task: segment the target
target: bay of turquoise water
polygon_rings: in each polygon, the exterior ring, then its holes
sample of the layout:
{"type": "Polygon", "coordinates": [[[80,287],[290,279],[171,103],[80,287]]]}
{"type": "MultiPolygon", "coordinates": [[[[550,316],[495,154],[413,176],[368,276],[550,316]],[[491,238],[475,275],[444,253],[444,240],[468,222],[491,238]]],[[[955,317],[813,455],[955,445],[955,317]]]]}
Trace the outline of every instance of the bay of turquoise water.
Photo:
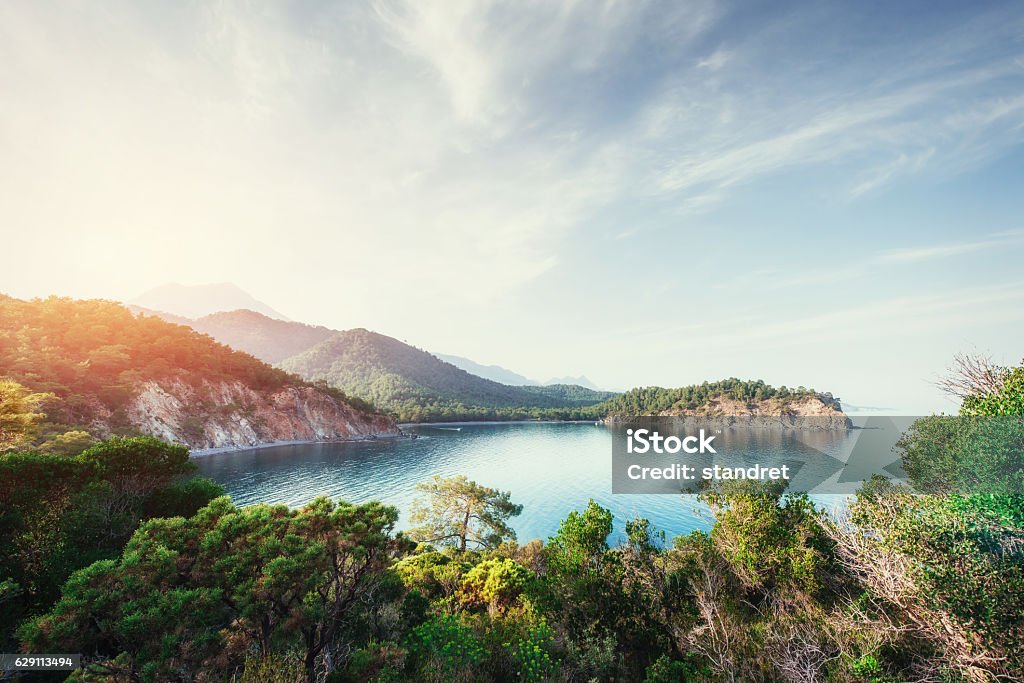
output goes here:
{"type": "Polygon", "coordinates": [[[210,455],[196,460],[200,473],[222,484],[237,505],[276,502],[298,507],[321,495],[356,502],[377,500],[397,506],[402,514],[399,526],[405,526],[409,507],[417,492],[414,486],[433,477],[463,474],[483,485],[511,492],[512,500],[525,506],[521,515],[510,520],[520,542],[552,536],[569,511],[584,509],[591,498],[615,514],[615,540],[621,536],[624,522],[637,516],[647,517],[670,537],[710,528],[714,517],[693,495],[612,495],[611,434],[605,427],[589,423],[509,423],[464,425],[460,427],[420,426],[406,428],[419,438],[365,442],[288,445],[210,455]]]}

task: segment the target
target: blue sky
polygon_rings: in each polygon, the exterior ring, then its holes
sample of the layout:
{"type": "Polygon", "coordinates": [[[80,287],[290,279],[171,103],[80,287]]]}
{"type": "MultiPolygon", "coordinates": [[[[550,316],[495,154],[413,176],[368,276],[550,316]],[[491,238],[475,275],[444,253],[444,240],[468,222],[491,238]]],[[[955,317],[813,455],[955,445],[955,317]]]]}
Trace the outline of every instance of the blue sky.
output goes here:
{"type": "Polygon", "coordinates": [[[681,384],[733,375],[831,390],[853,404],[913,413],[950,408],[932,384],[956,352],[978,350],[1010,364],[1024,356],[1024,201],[1024,11],[1018,3],[414,2],[379,0],[370,3],[260,2],[86,4],[14,2],[0,4],[0,181],[5,260],[0,289],[16,296],[59,294],[127,299],[161,282],[234,282],[294,319],[338,327],[367,326],[428,349],[503,365],[534,378],[583,373],[607,388],[681,384]]]}

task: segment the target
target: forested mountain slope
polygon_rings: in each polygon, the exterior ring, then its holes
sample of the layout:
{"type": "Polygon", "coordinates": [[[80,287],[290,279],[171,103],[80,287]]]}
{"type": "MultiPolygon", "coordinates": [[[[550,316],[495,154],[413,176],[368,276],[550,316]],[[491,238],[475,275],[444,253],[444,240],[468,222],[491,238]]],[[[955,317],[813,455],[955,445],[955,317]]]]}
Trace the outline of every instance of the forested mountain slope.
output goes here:
{"type": "Polygon", "coordinates": [[[25,301],[0,295],[0,377],[8,377],[34,392],[53,394],[45,406],[50,434],[66,429],[83,429],[100,438],[115,433],[146,433],[199,448],[253,445],[266,442],[299,439],[341,439],[396,432],[393,421],[368,411],[359,401],[354,405],[341,393],[320,388],[181,325],[172,324],[154,316],[137,316],[122,305],[108,301],[59,298],[25,301]]]}
{"type": "MultiPolygon", "coordinates": [[[[573,417],[578,415],[569,409],[587,405],[587,401],[560,397],[557,390],[547,394],[502,384],[473,375],[426,352],[389,337],[362,328],[338,333],[315,347],[282,363],[281,367],[310,380],[321,381],[394,412],[403,420],[455,419],[528,417],[573,417]]],[[[594,394],[590,403],[597,403],[603,399],[594,394]]]]}

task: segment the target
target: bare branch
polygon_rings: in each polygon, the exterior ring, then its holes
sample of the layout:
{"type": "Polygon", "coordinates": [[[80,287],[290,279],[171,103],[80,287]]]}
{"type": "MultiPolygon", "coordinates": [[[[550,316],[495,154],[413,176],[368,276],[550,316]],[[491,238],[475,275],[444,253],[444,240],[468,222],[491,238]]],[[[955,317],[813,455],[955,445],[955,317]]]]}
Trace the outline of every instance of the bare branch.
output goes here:
{"type": "Polygon", "coordinates": [[[984,355],[960,353],[955,355],[952,366],[948,370],[948,374],[936,382],[936,386],[946,393],[962,400],[970,396],[989,394],[998,394],[1003,391],[1006,369],[994,363],[990,357],[984,355]]]}

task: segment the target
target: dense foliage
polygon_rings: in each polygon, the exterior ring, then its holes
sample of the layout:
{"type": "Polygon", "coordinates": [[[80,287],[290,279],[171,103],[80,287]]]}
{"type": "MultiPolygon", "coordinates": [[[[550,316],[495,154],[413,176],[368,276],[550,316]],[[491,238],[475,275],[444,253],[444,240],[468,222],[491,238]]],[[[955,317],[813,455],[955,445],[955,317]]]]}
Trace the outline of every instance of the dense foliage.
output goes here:
{"type": "Polygon", "coordinates": [[[713,529],[668,541],[644,519],[629,520],[623,539],[613,543],[611,512],[593,503],[568,517],[548,542],[506,543],[481,551],[411,546],[392,530],[396,511],[375,503],[357,506],[320,499],[299,510],[264,505],[238,509],[223,497],[191,516],[143,523],[118,559],[97,562],[72,576],[52,610],[24,622],[19,632],[25,649],[87,652],[91,666],[77,680],[262,680],[260,672],[274,671],[276,681],[388,681],[820,681],[1017,680],[1024,664],[1022,557],[1005,551],[1023,537],[963,501],[912,496],[887,484],[873,484],[857,497],[846,522],[831,522],[804,497],[747,482],[707,492],[704,499],[717,514],[713,529]]]}
{"type": "Polygon", "coordinates": [[[0,612],[3,616],[0,646],[10,637],[16,618],[49,605],[58,597],[62,583],[75,571],[96,561],[117,556],[142,520],[154,517],[190,515],[224,491],[206,479],[192,477],[195,466],[188,461],[188,449],[146,437],[113,439],[95,445],[74,456],[32,452],[0,454],[0,582],[7,585],[6,597],[0,593],[0,612]]]}
{"type": "Polygon", "coordinates": [[[41,406],[55,397],[51,394],[31,392],[27,388],[12,380],[0,377],[0,453],[19,449],[28,445],[36,435],[40,423],[45,417],[45,413],[41,412],[41,406]]]}
{"type": "Polygon", "coordinates": [[[44,300],[24,301],[0,295],[0,377],[7,377],[36,392],[49,392],[59,399],[49,404],[46,411],[57,425],[52,428],[61,431],[88,424],[108,414],[115,427],[128,430],[123,409],[140,382],[174,377],[188,382],[237,380],[258,390],[274,390],[303,382],[244,353],[236,352],[188,328],[148,316],[136,316],[118,303],[97,300],[87,301],[53,297],[44,300]]]}
{"type": "MultiPolygon", "coordinates": [[[[237,381],[257,391],[272,392],[286,387],[310,384],[242,352],[236,351],[183,325],[172,324],[152,315],[136,315],[116,302],[51,297],[43,300],[24,301],[0,295],[0,379],[10,380],[37,394],[50,396],[44,407],[48,419],[39,425],[39,443],[69,431],[93,431],[97,423],[119,435],[133,432],[124,408],[143,382],[173,379],[195,385],[205,382],[237,381]]],[[[320,387],[337,398],[351,402],[357,410],[372,411],[373,407],[364,401],[352,400],[337,388],[320,387]]],[[[202,420],[202,406],[194,406],[195,420],[202,420]]]]}
{"type": "Polygon", "coordinates": [[[519,387],[526,392],[551,397],[570,405],[576,405],[582,407],[593,405],[613,398],[619,394],[615,392],[600,391],[573,384],[552,384],[548,385],[526,385],[519,387]]]}
{"type": "MultiPolygon", "coordinates": [[[[609,400],[604,406],[607,413],[615,415],[653,415],[677,411],[681,412],[700,408],[707,405],[712,401],[725,399],[748,404],[774,399],[783,403],[792,399],[817,395],[814,390],[801,387],[793,389],[784,386],[776,388],[760,381],[729,379],[676,388],[648,387],[635,388],[609,400]]],[[[828,399],[832,400],[831,394],[821,394],[828,399]]]]}
{"type": "Polygon", "coordinates": [[[866,595],[877,604],[883,604],[906,624],[906,630],[928,646],[919,649],[919,666],[925,670],[944,671],[954,680],[1018,680],[1024,669],[1024,503],[1020,496],[982,495],[921,496],[877,478],[862,488],[852,509],[849,528],[835,530],[841,564],[866,587],[866,595]]]}
{"type": "MultiPolygon", "coordinates": [[[[1024,670],[1024,508],[1018,495],[930,495],[977,464],[956,425],[927,417],[906,434],[899,448],[914,488],[876,478],[862,487],[845,513],[828,517],[805,495],[787,492],[777,483],[731,482],[700,494],[716,518],[710,530],[668,539],[643,518],[626,520],[624,537],[615,538],[613,513],[594,503],[568,515],[547,542],[515,543],[505,521],[518,512],[509,494],[459,478],[427,483],[421,521],[427,530],[446,530],[437,544],[414,545],[395,532],[396,510],[376,503],[357,505],[320,499],[299,510],[263,505],[237,509],[226,497],[208,502],[208,488],[189,498],[165,482],[180,475],[181,451],[149,441],[112,441],[72,458],[35,454],[0,455],[3,541],[19,552],[0,572],[0,608],[18,602],[27,591],[37,596],[33,607],[7,619],[20,619],[19,642],[23,651],[82,651],[90,666],[72,675],[75,680],[172,681],[599,681],[688,682],[787,681],[845,683],[1021,681],[1024,670]],[[66,558],[70,547],[106,542],[103,556],[80,558],[54,573],[39,558],[66,558]],[[77,566],[57,596],[54,580],[77,566]],[[94,535],[107,528],[118,532],[108,541],[94,535]],[[468,527],[472,515],[495,524],[468,527]]],[[[999,406],[1013,405],[1014,397],[1003,395],[999,406]]],[[[1024,418],[1000,408],[1002,417],[1024,418]]]]}
{"type": "Polygon", "coordinates": [[[483,486],[460,475],[452,478],[433,477],[431,481],[416,486],[424,496],[414,501],[410,513],[410,521],[418,526],[408,532],[415,541],[440,545],[452,545],[464,552],[468,547],[481,548],[493,548],[508,540],[515,540],[516,534],[508,524],[509,518],[520,515],[523,506],[511,503],[510,493],[483,486]]]}
{"type": "Polygon", "coordinates": [[[1004,415],[996,416],[962,415],[958,416],[935,415],[917,419],[898,442],[904,469],[916,483],[919,491],[937,494],[990,494],[1024,496],[1024,420],[1017,416],[1004,415]]]}
{"type": "Polygon", "coordinates": [[[987,387],[983,390],[975,392],[965,397],[962,404],[961,414],[975,416],[1024,416],[1024,362],[1020,365],[1014,368],[1001,369],[995,383],[995,387],[987,387]]]}
{"type": "Polygon", "coordinates": [[[50,614],[28,621],[21,629],[22,640],[38,651],[68,650],[95,653],[94,671],[151,681],[178,680],[222,680],[250,648],[261,658],[294,646],[301,654],[302,666],[311,680],[319,655],[338,641],[354,613],[365,611],[365,602],[380,590],[392,561],[405,544],[391,533],[398,511],[375,502],[357,506],[318,499],[300,510],[261,505],[239,509],[223,496],[187,520],[181,517],[147,522],[133,536],[119,559],[98,562],[73,575],[50,614]]]}

